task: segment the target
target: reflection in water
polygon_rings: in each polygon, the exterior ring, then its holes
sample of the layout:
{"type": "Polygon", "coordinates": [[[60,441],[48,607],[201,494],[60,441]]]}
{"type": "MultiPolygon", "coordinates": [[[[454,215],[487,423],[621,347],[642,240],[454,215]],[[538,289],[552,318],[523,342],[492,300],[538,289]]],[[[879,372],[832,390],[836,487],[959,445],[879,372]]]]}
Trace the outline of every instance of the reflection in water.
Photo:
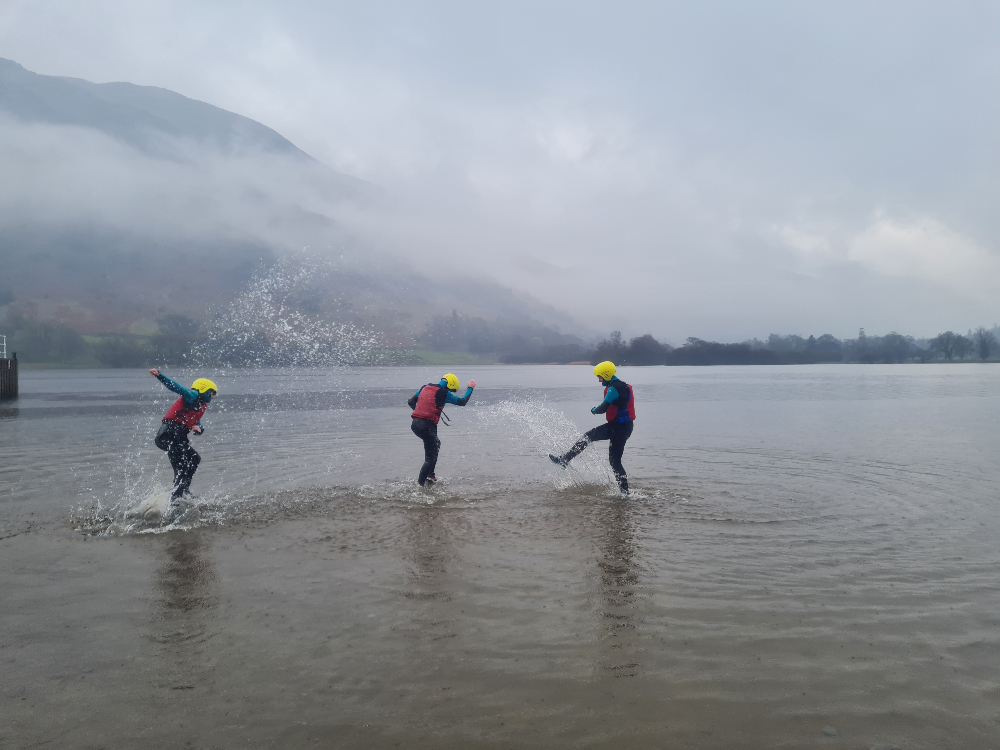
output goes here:
{"type": "Polygon", "coordinates": [[[156,583],[161,595],[157,603],[157,618],[161,631],[154,634],[154,640],[163,645],[165,686],[176,690],[191,689],[204,680],[199,678],[213,668],[208,643],[215,631],[208,629],[218,602],[215,586],[216,579],[208,549],[207,534],[197,531],[170,533],[162,536],[165,542],[165,561],[157,572],[156,583]]]}
{"type": "Polygon", "coordinates": [[[410,543],[413,566],[411,576],[424,587],[439,588],[440,579],[447,571],[447,563],[454,553],[452,549],[451,539],[442,517],[445,509],[433,506],[420,506],[410,509],[408,535],[410,543]]]}
{"type": "Polygon", "coordinates": [[[434,651],[439,652],[440,642],[457,637],[457,618],[451,608],[454,583],[448,573],[449,564],[455,555],[452,537],[445,518],[446,508],[434,506],[418,506],[407,509],[408,521],[407,537],[410,547],[410,556],[412,563],[409,574],[409,582],[403,594],[406,598],[423,604],[414,610],[410,626],[412,635],[416,640],[435,642],[434,651]]]}
{"type": "Polygon", "coordinates": [[[209,558],[205,554],[204,535],[196,531],[167,534],[166,552],[168,557],[158,573],[157,584],[163,596],[161,602],[166,617],[181,613],[190,613],[215,607],[214,593],[212,589],[215,579],[209,558]]]}
{"type": "Polygon", "coordinates": [[[601,640],[608,646],[607,662],[601,666],[617,677],[636,676],[640,667],[636,646],[640,600],[637,591],[639,581],[634,524],[629,499],[616,497],[606,505],[596,521],[604,526],[601,553],[598,563],[601,588],[600,592],[601,640]]]}

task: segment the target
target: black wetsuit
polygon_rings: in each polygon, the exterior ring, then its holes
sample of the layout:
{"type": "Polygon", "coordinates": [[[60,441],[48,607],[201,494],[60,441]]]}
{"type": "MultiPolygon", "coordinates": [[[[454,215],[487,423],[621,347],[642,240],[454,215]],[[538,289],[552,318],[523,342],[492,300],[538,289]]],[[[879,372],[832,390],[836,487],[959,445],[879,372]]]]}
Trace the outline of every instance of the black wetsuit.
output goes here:
{"type": "Polygon", "coordinates": [[[425,459],[418,476],[418,484],[424,485],[428,477],[434,477],[436,465],[439,453],[441,442],[437,435],[437,423],[425,419],[412,417],[411,431],[423,441],[425,454],[425,459]]]}
{"type": "Polygon", "coordinates": [[[609,451],[609,459],[616,479],[622,492],[627,493],[629,489],[626,472],[622,463],[622,459],[626,443],[632,433],[634,424],[631,420],[625,423],[607,422],[586,432],[571,448],[567,453],[562,456],[562,460],[567,463],[581,453],[593,441],[610,440],[609,451]]]}
{"type": "Polygon", "coordinates": [[[585,433],[559,460],[561,464],[566,464],[582,452],[593,441],[609,440],[609,458],[612,469],[621,491],[628,494],[629,489],[627,476],[622,461],[625,445],[632,433],[634,424],[629,415],[628,404],[632,397],[631,387],[616,377],[608,384],[613,386],[618,396],[612,403],[605,401],[593,411],[597,413],[606,413],[611,405],[616,406],[617,414],[615,419],[592,429],[585,433]]]}
{"type": "MultiPolygon", "coordinates": [[[[434,478],[441,442],[437,435],[438,422],[420,417],[412,417],[411,429],[424,443],[425,459],[418,476],[418,482],[422,487],[429,477],[434,478]]],[[[463,406],[467,403],[472,392],[471,388],[467,389],[465,396],[460,398],[449,392],[442,380],[441,383],[424,386],[415,393],[407,402],[411,409],[415,409],[421,392],[426,387],[439,387],[435,396],[435,406],[438,413],[443,409],[446,403],[450,403],[463,406]]]]}
{"type": "Polygon", "coordinates": [[[173,421],[163,421],[154,441],[156,446],[162,450],[166,451],[174,472],[174,482],[171,499],[179,497],[189,489],[191,482],[200,462],[200,456],[191,445],[188,438],[188,430],[185,426],[173,421]]]}

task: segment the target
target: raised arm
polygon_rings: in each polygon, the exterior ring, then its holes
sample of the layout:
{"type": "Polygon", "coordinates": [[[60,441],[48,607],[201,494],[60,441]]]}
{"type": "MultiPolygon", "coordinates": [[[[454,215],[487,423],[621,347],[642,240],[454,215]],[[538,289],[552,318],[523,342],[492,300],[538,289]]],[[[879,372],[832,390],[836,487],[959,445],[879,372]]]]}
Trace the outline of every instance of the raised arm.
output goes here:
{"type": "Polygon", "coordinates": [[[151,375],[155,377],[168,389],[176,393],[182,397],[186,403],[191,404],[197,400],[200,394],[196,390],[187,388],[179,384],[175,381],[164,375],[154,368],[149,371],[151,375]]]}
{"type": "Polygon", "coordinates": [[[446,398],[446,403],[448,403],[463,406],[467,404],[471,396],[476,385],[476,381],[471,379],[464,396],[460,398],[449,392],[446,398]]]}

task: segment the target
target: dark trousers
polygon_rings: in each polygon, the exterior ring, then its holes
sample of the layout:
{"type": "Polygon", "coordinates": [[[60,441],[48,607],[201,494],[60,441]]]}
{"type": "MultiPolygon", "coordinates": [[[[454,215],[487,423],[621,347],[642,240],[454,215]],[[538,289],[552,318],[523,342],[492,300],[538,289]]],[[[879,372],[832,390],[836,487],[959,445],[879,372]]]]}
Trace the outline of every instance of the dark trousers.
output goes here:
{"type": "Polygon", "coordinates": [[[421,468],[418,478],[418,484],[423,485],[428,477],[434,477],[436,464],[438,457],[441,443],[437,435],[437,423],[425,419],[413,417],[411,427],[412,432],[424,442],[425,460],[421,468]]]}
{"type": "Polygon", "coordinates": [[[154,441],[156,446],[162,450],[166,451],[174,472],[174,481],[171,499],[178,497],[189,488],[195,472],[201,460],[199,455],[191,445],[189,441],[187,428],[175,422],[164,422],[161,426],[154,441]]]}
{"type": "Polygon", "coordinates": [[[562,457],[567,463],[581,453],[593,441],[610,440],[609,453],[610,463],[616,479],[622,492],[629,492],[627,476],[621,460],[623,455],[626,443],[633,431],[633,421],[624,423],[607,422],[587,432],[562,457]]]}

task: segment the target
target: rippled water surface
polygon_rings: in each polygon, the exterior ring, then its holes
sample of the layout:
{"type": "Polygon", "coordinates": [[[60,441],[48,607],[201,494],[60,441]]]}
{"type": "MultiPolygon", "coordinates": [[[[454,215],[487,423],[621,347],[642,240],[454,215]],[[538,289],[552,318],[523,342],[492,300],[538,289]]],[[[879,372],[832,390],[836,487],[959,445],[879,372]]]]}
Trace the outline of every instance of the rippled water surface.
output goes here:
{"type": "Polygon", "coordinates": [[[145,523],[136,511],[164,499],[170,465],[151,440],[172,396],[147,374],[131,371],[25,371],[18,401],[0,403],[0,747],[244,747],[987,748],[1000,746],[1000,524],[997,449],[999,367],[988,365],[634,368],[621,373],[636,389],[638,419],[624,459],[635,493],[625,500],[614,492],[603,443],[593,446],[565,472],[546,460],[599,420],[588,412],[602,394],[587,367],[481,367],[457,372],[480,381],[469,407],[448,407],[453,426],[441,428],[440,485],[427,492],[414,485],[423,447],[410,431],[406,397],[440,372],[419,368],[209,373],[221,388],[194,443],[204,458],[192,488],[199,496],[200,519],[167,529],[145,523]]]}

